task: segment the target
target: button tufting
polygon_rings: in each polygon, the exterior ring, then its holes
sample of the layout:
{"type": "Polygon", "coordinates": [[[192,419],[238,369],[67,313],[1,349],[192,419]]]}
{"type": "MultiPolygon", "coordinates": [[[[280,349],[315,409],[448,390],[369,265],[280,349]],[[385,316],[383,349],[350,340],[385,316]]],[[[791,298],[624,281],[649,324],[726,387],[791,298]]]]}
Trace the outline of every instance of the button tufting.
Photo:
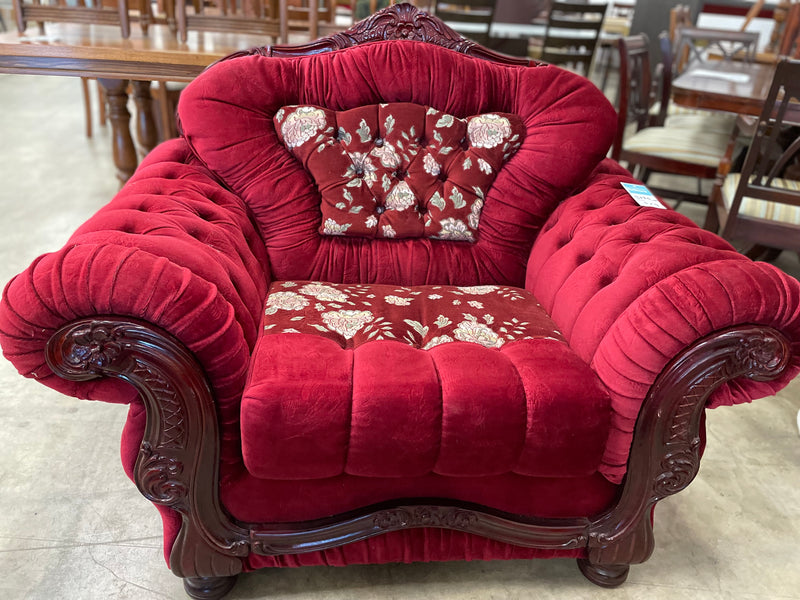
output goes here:
{"type": "Polygon", "coordinates": [[[407,171],[396,171],[394,175],[399,180],[404,180],[407,175],[407,171]]]}
{"type": "Polygon", "coordinates": [[[376,213],[380,215],[381,213],[382,215],[385,211],[386,210],[384,206],[377,206],[375,210],[376,213]]]}
{"type": "Polygon", "coordinates": [[[379,137],[375,139],[374,144],[377,147],[381,147],[384,145],[384,141],[383,138],[379,137]]]}

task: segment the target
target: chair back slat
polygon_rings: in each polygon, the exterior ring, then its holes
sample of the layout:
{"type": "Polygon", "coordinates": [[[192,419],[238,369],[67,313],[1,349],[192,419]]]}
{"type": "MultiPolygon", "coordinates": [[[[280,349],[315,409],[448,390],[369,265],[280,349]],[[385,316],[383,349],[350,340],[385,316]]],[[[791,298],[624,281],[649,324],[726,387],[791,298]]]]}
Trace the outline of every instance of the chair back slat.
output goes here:
{"type": "Polygon", "coordinates": [[[86,0],[78,0],[74,2],[67,2],[63,0],[13,0],[13,5],[19,32],[24,34],[29,22],[37,22],[41,33],[45,32],[44,24],[50,22],[61,23],[74,23],[119,26],[122,37],[127,39],[130,35],[130,17],[128,11],[127,0],[114,0],[108,3],[97,1],[87,4],[86,0]]]}
{"type": "Polygon", "coordinates": [[[489,45],[491,33],[491,26],[494,19],[496,0],[459,0],[455,2],[436,0],[434,8],[435,15],[466,37],[482,45],[489,45]],[[460,24],[469,26],[461,29],[460,24]]]}
{"type": "MultiPolygon", "coordinates": [[[[287,0],[214,0],[205,0],[198,2],[195,7],[191,7],[183,0],[178,0],[175,4],[175,11],[179,36],[182,41],[187,41],[189,30],[202,31],[214,31],[245,34],[265,35],[275,40],[279,39],[284,42],[288,39],[288,11],[287,0]]],[[[312,37],[316,37],[316,27],[310,27],[315,31],[312,37]]],[[[316,9],[316,0],[311,3],[316,9]]],[[[313,19],[315,11],[311,10],[313,19]]]]}
{"type": "Polygon", "coordinates": [[[599,37],[607,7],[606,3],[600,4],[590,4],[574,2],[564,2],[554,1],[551,7],[542,45],[541,61],[575,68],[580,67],[584,75],[588,75],[599,37]]]}

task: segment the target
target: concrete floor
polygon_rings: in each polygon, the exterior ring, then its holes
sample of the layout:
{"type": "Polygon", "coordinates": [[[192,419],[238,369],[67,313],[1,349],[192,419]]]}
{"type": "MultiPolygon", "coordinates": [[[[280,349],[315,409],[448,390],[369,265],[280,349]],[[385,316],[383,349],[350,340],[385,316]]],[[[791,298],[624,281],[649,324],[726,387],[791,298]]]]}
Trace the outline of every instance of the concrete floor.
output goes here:
{"type": "MultiPolygon", "coordinates": [[[[800,441],[795,420],[800,403],[800,378],[777,396],[742,406],[712,411],[708,420],[709,442],[699,476],[685,492],[661,502],[655,514],[656,551],[647,563],[633,567],[627,584],[615,590],[602,590],[585,581],[572,560],[400,565],[285,570],[241,576],[231,600],[255,598],[341,600],[381,598],[412,599],[483,599],[546,598],[745,600],[800,598],[800,441]]],[[[0,580],[0,597],[6,599],[135,599],[184,598],[181,582],[167,570],[162,559],[160,519],[123,473],[118,460],[119,435],[125,415],[125,408],[70,399],[18,376],[9,363],[0,359],[0,580]]],[[[0,75],[0,283],[24,269],[38,254],[59,248],[78,225],[112,197],[116,189],[108,131],[101,128],[90,141],[84,137],[80,86],[77,79],[0,75]]],[[[797,256],[787,255],[779,263],[789,272],[800,274],[797,256]]],[[[694,218],[701,219],[703,210],[685,206],[694,218]]]]}

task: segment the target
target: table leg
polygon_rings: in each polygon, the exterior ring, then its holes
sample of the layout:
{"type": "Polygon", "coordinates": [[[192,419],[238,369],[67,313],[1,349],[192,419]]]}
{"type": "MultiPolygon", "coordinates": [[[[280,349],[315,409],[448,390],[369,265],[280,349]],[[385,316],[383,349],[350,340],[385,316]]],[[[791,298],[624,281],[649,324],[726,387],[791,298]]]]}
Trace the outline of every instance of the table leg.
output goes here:
{"type": "Polygon", "coordinates": [[[128,80],[98,79],[99,82],[105,91],[109,106],[109,118],[111,122],[112,130],[113,156],[117,171],[117,176],[122,182],[127,181],[136,169],[138,161],[134,144],[130,130],[130,121],[131,115],[127,108],[128,96],[128,80]]]}
{"type": "Polygon", "coordinates": [[[153,113],[153,106],[150,81],[132,81],[133,92],[133,96],[137,111],[136,122],[137,140],[142,151],[145,155],[151,151],[156,145],[158,141],[158,136],[153,113]]]}

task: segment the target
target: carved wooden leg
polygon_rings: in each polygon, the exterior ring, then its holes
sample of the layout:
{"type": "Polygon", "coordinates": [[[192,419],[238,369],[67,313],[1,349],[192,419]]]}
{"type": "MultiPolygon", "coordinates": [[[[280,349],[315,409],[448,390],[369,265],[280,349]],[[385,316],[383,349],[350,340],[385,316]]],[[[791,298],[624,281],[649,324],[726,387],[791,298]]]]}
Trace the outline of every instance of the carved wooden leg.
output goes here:
{"type": "Polygon", "coordinates": [[[231,576],[227,577],[187,577],[183,579],[185,592],[192,598],[199,600],[217,600],[223,597],[234,587],[237,576],[231,576]]]}
{"type": "Polygon", "coordinates": [[[138,163],[136,152],[130,130],[130,120],[131,116],[127,108],[128,96],[127,90],[128,80],[98,79],[99,83],[104,87],[109,105],[109,116],[112,127],[113,151],[114,162],[117,168],[117,176],[123,182],[127,181],[135,170],[138,163]]]}
{"type": "Polygon", "coordinates": [[[132,84],[134,101],[137,109],[136,122],[137,139],[141,149],[144,154],[149,153],[156,145],[158,141],[158,136],[154,118],[152,104],[151,85],[151,81],[134,81],[132,84]]]}
{"type": "Polygon", "coordinates": [[[578,567],[586,578],[593,583],[601,587],[612,588],[621,585],[627,578],[630,566],[625,564],[619,565],[597,565],[593,564],[587,559],[577,559],[578,567]]]}

